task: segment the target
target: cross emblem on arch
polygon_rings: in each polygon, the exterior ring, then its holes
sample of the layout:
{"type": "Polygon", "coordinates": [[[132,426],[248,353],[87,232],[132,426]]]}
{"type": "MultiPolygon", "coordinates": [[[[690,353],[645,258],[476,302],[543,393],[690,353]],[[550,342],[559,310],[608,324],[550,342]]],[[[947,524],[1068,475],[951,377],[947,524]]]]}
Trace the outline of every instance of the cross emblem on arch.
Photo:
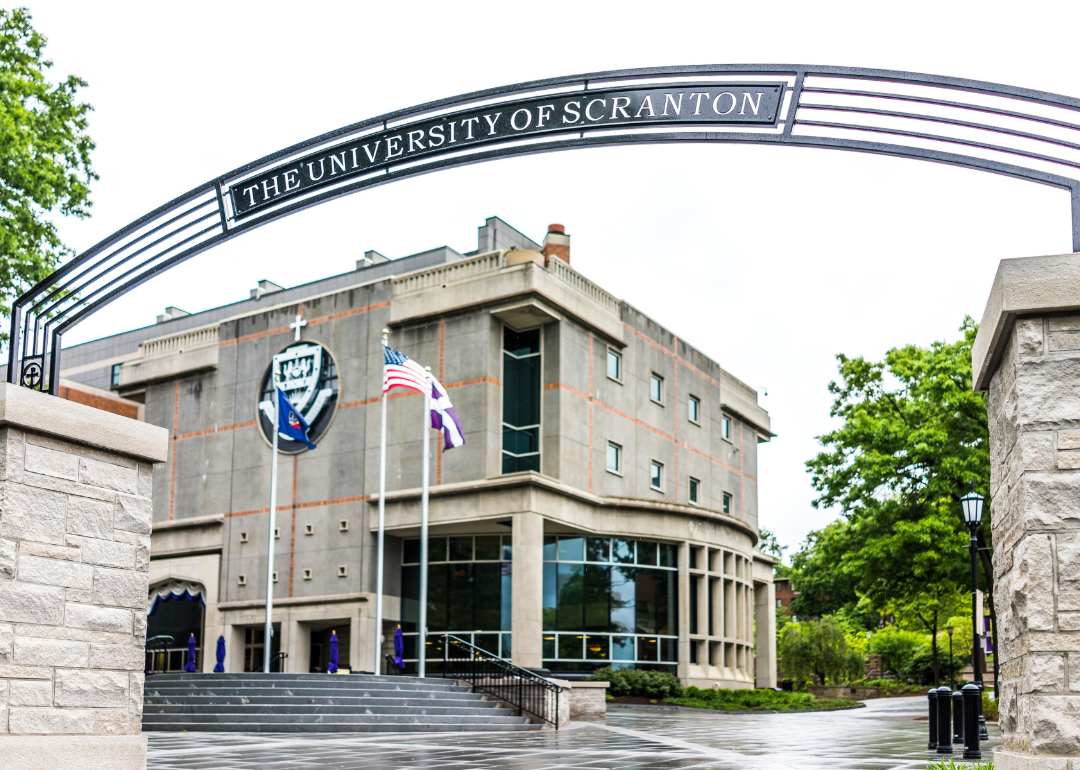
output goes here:
{"type": "Polygon", "coordinates": [[[290,328],[294,329],[294,341],[301,341],[301,332],[302,328],[309,324],[307,321],[303,320],[301,314],[296,314],[294,322],[289,324],[290,328]]]}

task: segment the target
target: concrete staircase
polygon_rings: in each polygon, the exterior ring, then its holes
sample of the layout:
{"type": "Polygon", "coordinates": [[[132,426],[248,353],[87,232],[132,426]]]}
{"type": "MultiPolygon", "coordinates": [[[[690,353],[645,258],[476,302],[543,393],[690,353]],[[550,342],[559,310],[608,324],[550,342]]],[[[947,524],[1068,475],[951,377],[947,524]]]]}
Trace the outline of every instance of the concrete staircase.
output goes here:
{"type": "Polygon", "coordinates": [[[391,676],[306,674],[197,674],[179,673],[147,676],[144,690],[143,731],[286,732],[421,732],[537,730],[541,728],[502,703],[485,698],[452,680],[391,676]]]}

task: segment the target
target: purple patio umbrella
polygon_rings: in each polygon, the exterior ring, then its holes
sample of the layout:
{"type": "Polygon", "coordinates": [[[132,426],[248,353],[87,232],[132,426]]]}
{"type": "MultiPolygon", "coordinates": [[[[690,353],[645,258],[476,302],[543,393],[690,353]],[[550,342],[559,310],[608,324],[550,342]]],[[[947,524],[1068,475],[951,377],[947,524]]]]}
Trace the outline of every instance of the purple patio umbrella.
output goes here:
{"type": "Polygon", "coordinates": [[[216,657],[217,662],[213,670],[216,673],[222,673],[225,671],[223,663],[224,664],[226,653],[225,641],[223,635],[220,635],[217,642],[216,657]]]}
{"type": "Polygon", "coordinates": [[[330,658],[328,668],[328,673],[333,674],[338,671],[338,661],[339,657],[338,644],[338,639],[336,635],[336,631],[332,630],[332,634],[330,642],[330,658]]]}
{"type": "Polygon", "coordinates": [[[196,640],[194,634],[192,633],[189,638],[187,660],[184,670],[188,672],[195,672],[196,670],[195,660],[196,652],[196,640]]]}
{"type": "Polygon", "coordinates": [[[404,668],[402,657],[404,650],[403,634],[400,625],[398,625],[394,635],[394,662],[398,669],[400,670],[404,668]]]}

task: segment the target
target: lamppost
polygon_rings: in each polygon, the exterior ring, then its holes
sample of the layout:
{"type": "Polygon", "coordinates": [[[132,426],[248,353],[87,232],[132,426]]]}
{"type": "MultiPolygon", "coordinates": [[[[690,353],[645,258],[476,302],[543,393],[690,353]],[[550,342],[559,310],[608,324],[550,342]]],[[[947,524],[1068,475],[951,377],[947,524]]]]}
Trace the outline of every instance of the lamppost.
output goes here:
{"type": "Polygon", "coordinates": [[[955,690],[955,674],[953,666],[953,641],[954,627],[950,625],[945,627],[949,638],[949,653],[950,682],[955,690]]]}
{"type": "Polygon", "coordinates": [[[969,545],[971,564],[972,586],[972,611],[973,621],[972,659],[976,687],[979,687],[978,716],[980,740],[989,740],[982,711],[981,696],[984,689],[980,656],[981,652],[980,638],[978,628],[979,619],[976,615],[978,582],[978,546],[976,534],[981,522],[984,498],[975,491],[973,481],[970,490],[961,500],[964,519],[970,533],[969,545]]]}

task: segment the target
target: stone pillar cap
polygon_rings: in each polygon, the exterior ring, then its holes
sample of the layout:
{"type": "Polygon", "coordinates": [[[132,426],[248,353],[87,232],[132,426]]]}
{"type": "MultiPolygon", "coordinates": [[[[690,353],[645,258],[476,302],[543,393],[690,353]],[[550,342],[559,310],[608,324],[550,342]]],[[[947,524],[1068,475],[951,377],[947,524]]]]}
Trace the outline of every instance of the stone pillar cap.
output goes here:
{"type": "Polygon", "coordinates": [[[1020,315],[1080,310],[1080,253],[1009,259],[1000,261],[972,351],[973,383],[974,391],[987,391],[1015,319],[1020,315]]]}

